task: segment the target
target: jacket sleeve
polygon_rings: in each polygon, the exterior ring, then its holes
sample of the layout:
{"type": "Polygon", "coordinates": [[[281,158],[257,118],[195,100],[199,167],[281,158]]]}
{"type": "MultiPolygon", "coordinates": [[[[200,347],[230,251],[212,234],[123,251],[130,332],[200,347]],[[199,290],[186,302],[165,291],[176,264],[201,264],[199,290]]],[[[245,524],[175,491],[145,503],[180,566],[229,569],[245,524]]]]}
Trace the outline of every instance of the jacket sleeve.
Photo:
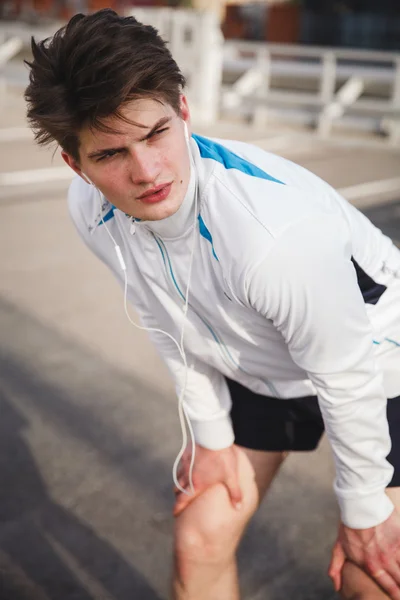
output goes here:
{"type": "Polygon", "coordinates": [[[270,251],[248,270],[246,288],[248,300],[255,309],[273,322],[284,338],[293,361],[306,372],[316,389],[326,430],[333,452],[336,468],[335,490],[341,510],[342,521],[351,528],[368,528],[385,521],[393,510],[393,505],[384,491],[394,471],[386,459],[390,449],[390,442],[382,377],[374,358],[373,333],[351,259],[352,255],[350,237],[347,225],[340,216],[309,217],[289,226],[275,241],[270,251]]]}
{"type": "MultiPolygon", "coordinates": [[[[184,404],[188,416],[191,422],[196,442],[207,448],[215,450],[229,447],[235,441],[230,417],[231,401],[229,390],[224,377],[217,370],[196,358],[187,351],[186,356],[188,366],[184,404]]],[[[95,235],[90,235],[84,208],[88,211],[94,206],[93,215],[98,213],[98,200],[92,196],[96,191],[76,177],[71,185],[68,197],[69,210],[73,222],[81,238],[94,254],[110,268],[120,284],[124,289],[124,280],[112,242],[104,230],[96,231],[95,235]]],[[[185,370],[181,356],[176,345],[170,338],[161,332],[150,331],[150,338],[172,375],[179,398],[185,379],[185,370]]],[[[135,285],[135,293],[129,285],[127,297],[136,310],[144,327],[158,329],[167,327],[159,323],[147,307],[152,304],[145,298],[144,285],[135,285]]],[[[179,342],[179,331],[175,335],[179,342]]]]}
{"type": "MultiPolygon", "coordinates": [[[[188,369],[185,377],[185,367],[181,356],[176,345],[169,337],[159,331],[148,331],[152,342],[169,369],[175,383],[178,398],[186,381],[186,389],[184,397],[184,406],[191,423],[196,442],[206,448],[216,450],[228,447],[234,443],[234,435],[230,417],[231,401],[230,393],[224,377],[219,371],[193,356],[190,352],[185,351],[188,369]]],[[[139,315],[141,321],[146,328],[159,329],[160,325],[141,301],[132,297],[131,301],[139,315]]]]}

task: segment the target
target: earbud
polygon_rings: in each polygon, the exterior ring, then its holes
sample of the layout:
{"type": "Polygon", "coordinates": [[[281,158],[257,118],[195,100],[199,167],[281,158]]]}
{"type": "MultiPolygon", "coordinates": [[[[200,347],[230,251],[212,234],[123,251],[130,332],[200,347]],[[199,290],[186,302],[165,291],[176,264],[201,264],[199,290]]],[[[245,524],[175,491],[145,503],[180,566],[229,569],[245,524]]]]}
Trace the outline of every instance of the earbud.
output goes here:
{"type": "Polygon", "coordinates": [[[189,143],[189,134],[187,125],[186,121],[183,121],[184,127],[184,133],[186,142],[189,143]]]}

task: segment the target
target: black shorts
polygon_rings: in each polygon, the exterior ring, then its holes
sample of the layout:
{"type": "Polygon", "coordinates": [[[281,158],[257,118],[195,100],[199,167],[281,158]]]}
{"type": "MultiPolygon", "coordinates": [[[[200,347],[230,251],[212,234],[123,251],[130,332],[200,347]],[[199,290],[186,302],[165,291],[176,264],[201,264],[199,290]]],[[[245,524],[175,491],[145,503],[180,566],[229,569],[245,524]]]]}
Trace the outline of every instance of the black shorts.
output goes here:
{"type": "MultiPolygon", "coordinates": [[[[257,394],[238,383],[227,379],[232,401],[231,415],[234,431],[236,444],[251,449],[267,451],[310,451],[316,449],[324,432],[324,425],[316,396],[312,396],[283,400],[257,394]]],[[[391,482],[388,487],[400,487],[400,396],[388,400],[387,412],[392,445],[388,460],[394,467],[394,474],[391,482]]]]}

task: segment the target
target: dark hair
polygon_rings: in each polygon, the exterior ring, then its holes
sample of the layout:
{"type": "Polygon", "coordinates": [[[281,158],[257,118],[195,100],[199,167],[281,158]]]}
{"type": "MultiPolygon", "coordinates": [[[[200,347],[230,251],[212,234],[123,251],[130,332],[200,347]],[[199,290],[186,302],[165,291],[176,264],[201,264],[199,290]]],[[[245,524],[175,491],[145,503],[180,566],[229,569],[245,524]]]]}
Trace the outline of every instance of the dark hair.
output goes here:
{"type": "Polygon", "coordinates": [[[36,43],[32,37],[33,62],[26,62],[30,68],[30,82],[25,92],[25,98],[28,104],[27,116],[38,144],[45,145],[55,141],[76,160],[79,161],[79,131],[85,126],[104,131],[112,131],[102,121],[106,117],[113,115],[123,120],[120,108],[129,101],[139,98],[148,97],[171,105],[180,114],[180,93],[185,84],[185,79],[164,41],[153,27],[140,23],[133,17],[122,17],[109,8],[90,15],[77,14],[51,38],[36,43]]]}

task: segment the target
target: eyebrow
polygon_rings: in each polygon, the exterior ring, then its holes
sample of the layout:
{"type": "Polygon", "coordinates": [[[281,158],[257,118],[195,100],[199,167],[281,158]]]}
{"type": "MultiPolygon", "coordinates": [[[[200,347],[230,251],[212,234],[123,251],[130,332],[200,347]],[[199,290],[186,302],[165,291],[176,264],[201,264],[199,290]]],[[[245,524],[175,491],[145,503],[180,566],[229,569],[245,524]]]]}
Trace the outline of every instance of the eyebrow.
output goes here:
{"type": "MultiPolygon", "coordinates": [[[[140,142],[144,141],[150,138],[159,128],[164,126],[172,120],[171,116],[167,117],[162,117],[150,130],[147,134],[138,140],[140,142]]],[[[108,152],[113,151],[120,151],[125,149],[125,147],[112,147],[108,148],[104,148],[96,150],[87,154],[87,157],[91,159],[96,158],[108,152]]],[[[137,124],[137,126],[143,128],[147,129],[147,127],[143,125],[137,124]]]]}

